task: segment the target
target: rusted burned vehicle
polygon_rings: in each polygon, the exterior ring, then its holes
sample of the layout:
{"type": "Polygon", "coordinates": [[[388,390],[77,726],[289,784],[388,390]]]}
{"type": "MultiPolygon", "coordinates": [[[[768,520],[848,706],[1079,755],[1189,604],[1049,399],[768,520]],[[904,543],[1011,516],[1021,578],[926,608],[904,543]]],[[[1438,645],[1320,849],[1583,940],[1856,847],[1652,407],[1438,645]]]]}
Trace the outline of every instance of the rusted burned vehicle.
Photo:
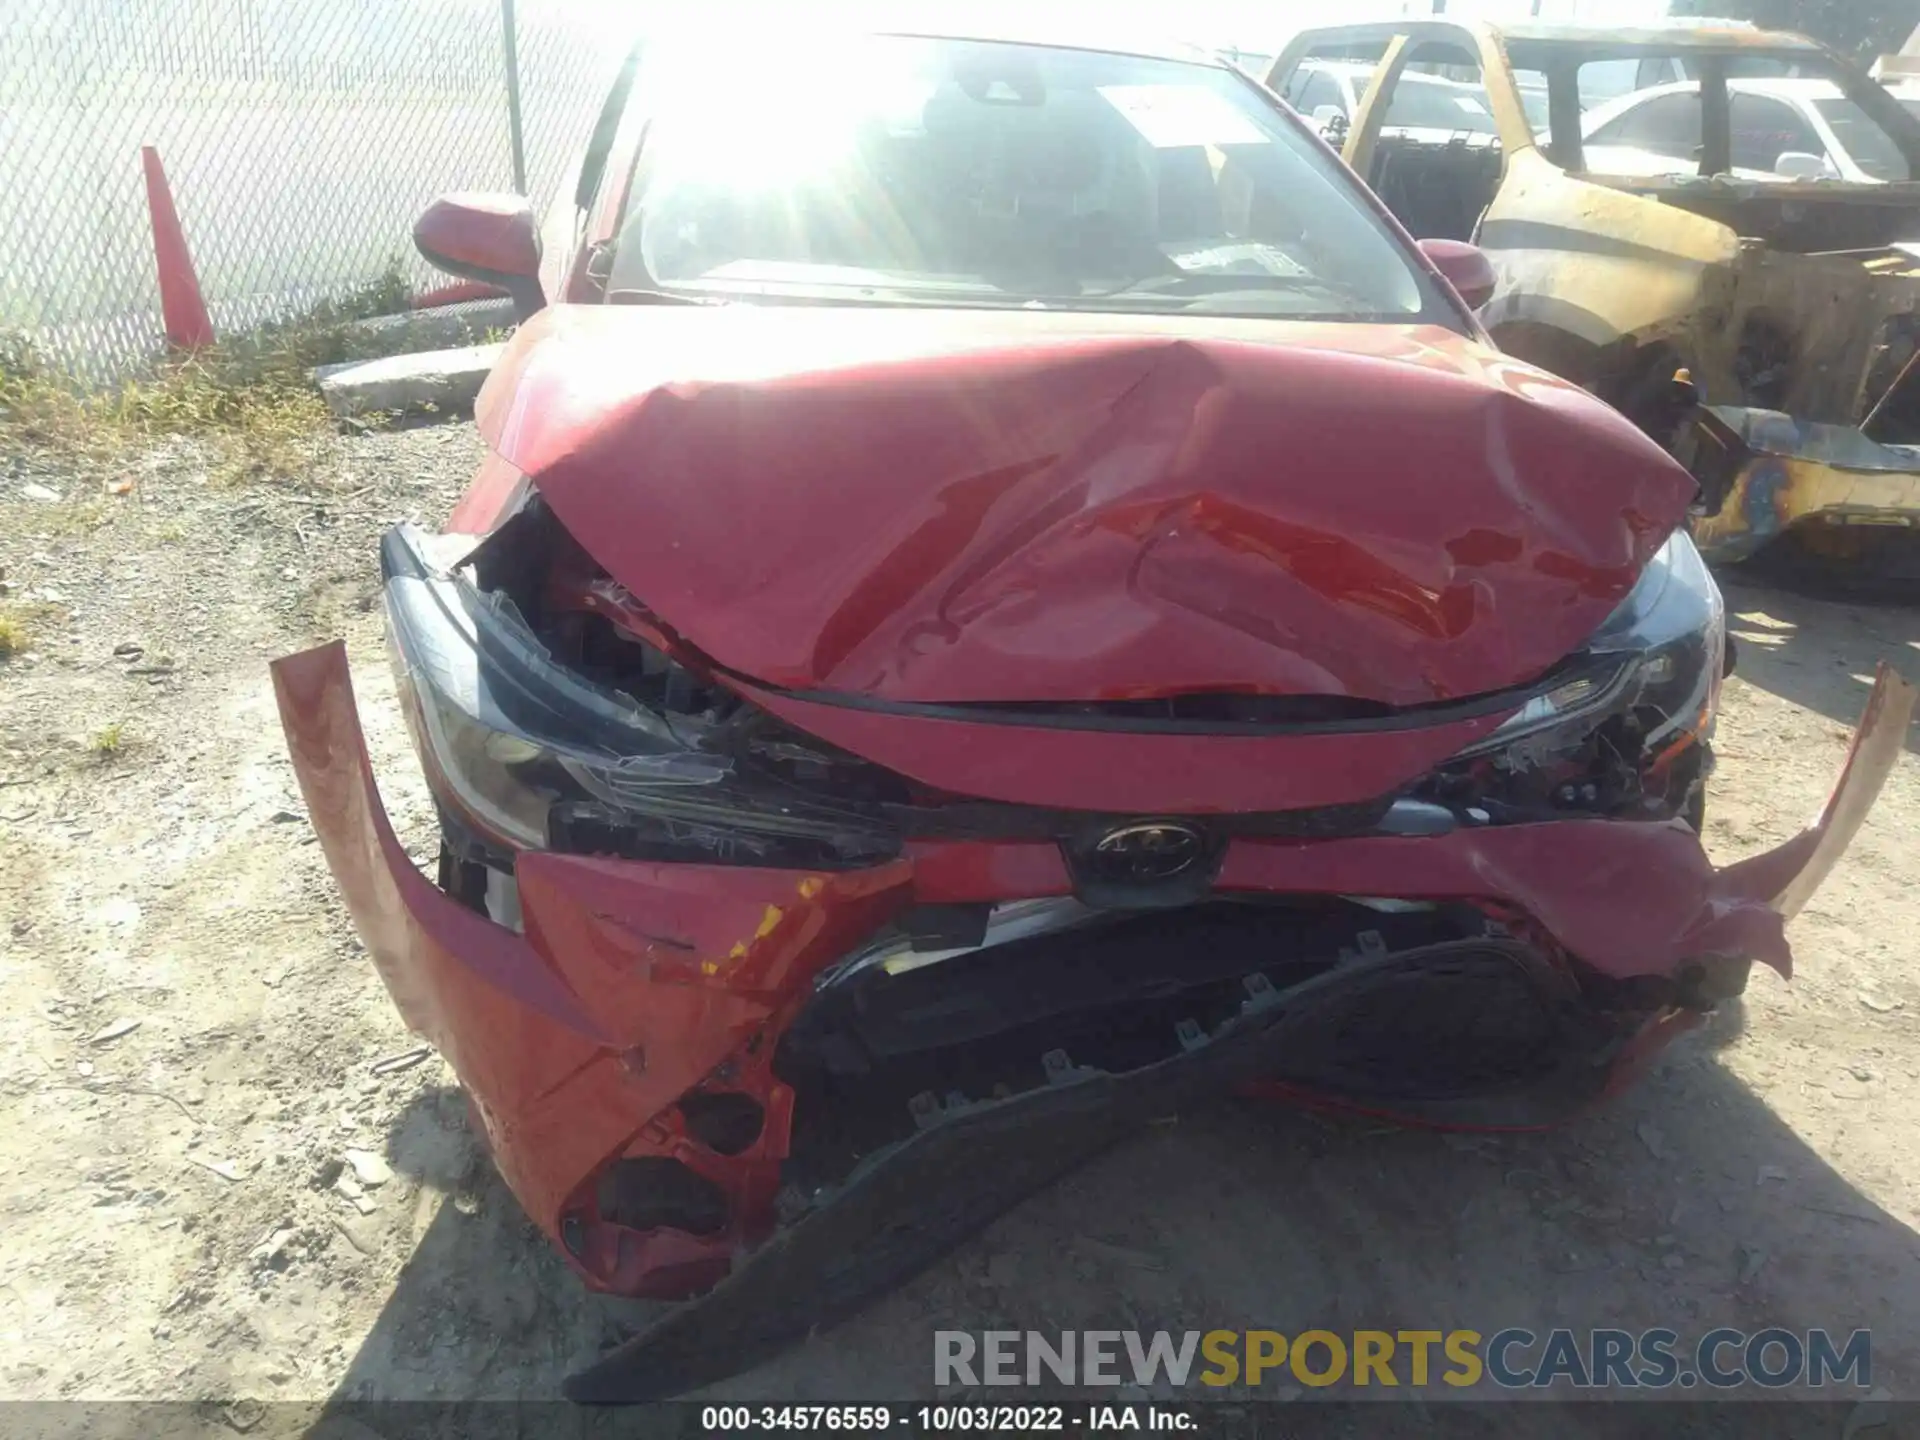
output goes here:
{"type": "Polygon", "coordinates": [[[450,196],[421,218],[415,240],[443,269],[505,285],[531,310],[477,403],[487,459],[440,535],[395,528],[380,551],[396,687],[441,821],[437,877],[416,870],[384,815],[338,643],[276,662],[279,707],[310,816],[355,923],[402,1013],[450,1060],[505,1182],[587,1285],[630,1296],[693,1298],[574,1381],[582,1399],[659,1397],[713,1380],[900,1281],[1014,1201],[1155,1116],[1248,1086],[1437,1125],[1540,1127],[1595,1103],[1764,967],[1790,969],[1785,923],[1847,844],[1901,746],[1913,691],[1884,677],[1825,815],[1782,849],[1716,868],[1697,835],[1726,650],[1722,599],[1683,527],[1694,483],[1669,454],[1594,396],[1492,348],[1469,305],[1491,282],[1470,246],[1413,242],[1295,116],[1246,75],[1179,49],[810,31],[742,61],[651,46],[628,64],[542,242],[524,199],[450,196]]]}
{"type": "Polygon", "coordinates": [[[1685,458],[1703,485],[1693,534],[1709,558],[1742,559],[1765,547],[1810,555],[1845,572],[1920,577],[1920,367],[1911,368],[1920,322],[1920,120],[1852,63],[1800,36],[1731,28],[1596,30],[1411,21],[1309,30],[1295,37],[1271,68],[1269,86],[1312,114],[1315,79],[1333,65],[1368,66],[1373,83],[1340,138],[1344,157],[1416,236],[1474,240],[1490,257],[1499,283],[1481,318],[1502,348],[1575,381],[1612,402],[1685,458]],[[1475,118],[1448,137],[1390,122],[1398,91],[1421,71],[1479,85],[1492,125],[1475,118]],[[1684,367],[1705,409],[1679,424],[1672,377],[1684,367]]]}

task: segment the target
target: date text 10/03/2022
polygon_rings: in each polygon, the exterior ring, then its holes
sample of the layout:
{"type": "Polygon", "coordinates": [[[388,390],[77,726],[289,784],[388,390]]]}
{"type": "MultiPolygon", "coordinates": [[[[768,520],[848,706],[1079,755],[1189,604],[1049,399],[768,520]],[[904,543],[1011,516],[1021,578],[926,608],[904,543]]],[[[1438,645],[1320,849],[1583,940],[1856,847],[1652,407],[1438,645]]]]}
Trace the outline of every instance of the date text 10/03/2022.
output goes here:
{"type": "MultiPolygon", "coordinates": [[[[1857,1329],[1842,1339],[1827,1331],[1711,1329],[1688,1344],[1673,1330],[1555,1329],[1544,1334],[1512,1326],[1486,1336],[1472,1330],[1304,1331],[1290,1337],[1274,1331],[1142,1332],[936,1332],[936,1385],[1063,1385],[1159,1387],[1162,1394],[1197,1384],[1258,1392],[1262,1383],[1420,1387],[1436,1381],[1449,1387],[1565,1388],[1577,1391],[1707,1386],[1720,1391],[1746,1385],[1868,1388],[1872,1385],[1871,1334],[1857,1329]],[[1120,1371],[1123,1356],[1133,1374],[1120,1371]]],[[[706,1406],[701,1427],[709,1433],[786,1430],[947,1432],[951,1431],[1194,1430],[1194,1414],[1164,1405],[1014,1404],[706,1406]]]]}

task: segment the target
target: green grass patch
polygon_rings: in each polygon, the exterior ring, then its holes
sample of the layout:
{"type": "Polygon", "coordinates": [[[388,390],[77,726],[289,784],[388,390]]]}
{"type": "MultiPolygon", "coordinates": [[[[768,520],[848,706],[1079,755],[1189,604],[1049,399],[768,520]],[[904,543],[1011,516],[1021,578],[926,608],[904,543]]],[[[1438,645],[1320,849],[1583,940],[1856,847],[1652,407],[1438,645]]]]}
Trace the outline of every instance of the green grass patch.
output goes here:
{"type": "Polygon", "coordinates": [[[69,617],[67,611],[61,606],[44,602],[15,601],[0,601],[0,661],[30,651],[46,626],[65,623],[69,617]]]}
{"type": "Polygon", "coordinates": [[[312,460],[318,440],[333,429],[332,418],[309,375],[318,366],[402,352],[415,346],[407,325],[375,332],[356,323],[373,316],[405,313],[411,294],[396,262],[382,278],[340,299],[321,304],[300,315],[227,338],[201,352],[160,361],[150,372],[109,389],[92,389],[47,363],[24,335],[0,335],[0,429],[20,441],[85,460],[107,464],[165,437],[189,436],[209,444],[219,479],[281,478],[297,474],[312,460]]]}
{"type": "Polygon", "coordinates": [[[32,631],[25,617],[17,613],[14,606],[0,606],[0,658],[9,658],[30,648],[32,641],[32,631]]]}

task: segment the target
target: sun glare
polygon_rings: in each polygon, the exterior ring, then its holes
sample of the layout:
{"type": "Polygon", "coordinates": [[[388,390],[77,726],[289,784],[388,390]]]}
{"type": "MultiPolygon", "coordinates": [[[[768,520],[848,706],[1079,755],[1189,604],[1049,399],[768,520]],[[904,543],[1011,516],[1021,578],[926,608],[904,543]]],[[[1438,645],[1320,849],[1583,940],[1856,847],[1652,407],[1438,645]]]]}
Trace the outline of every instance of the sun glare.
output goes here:
{"type": "Polygon", "coordinates": [[[675,178],[744,191],[792,185],[829,172],[853,155],[862,125],[881,119],[916,119],[930,89],[894,67],[864,64],[860,45],[841,43],[800,45],[731,68],[730,83],[716,87],[707,71],[671,93],[661,107],[660,130],[671,132],[671,142],[658,145],[659,153],[674,155],[675,178]]]}

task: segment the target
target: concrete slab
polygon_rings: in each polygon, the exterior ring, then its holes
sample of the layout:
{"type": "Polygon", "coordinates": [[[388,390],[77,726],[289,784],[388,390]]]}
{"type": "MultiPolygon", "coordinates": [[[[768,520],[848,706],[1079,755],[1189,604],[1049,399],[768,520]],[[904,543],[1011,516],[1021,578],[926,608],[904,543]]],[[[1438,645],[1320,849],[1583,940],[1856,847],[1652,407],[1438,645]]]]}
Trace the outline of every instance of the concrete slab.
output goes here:
{"type": "Polygon", "coordinates": [[[354,322],[354,329],[382,340],[382,349],[402,348],[386,341],[386,337],[399,333],[404,338],[404,348],[417,352],[483,343],[513,329],[517,323],[513,302],[505,298],[481,300],[375,317],[354,322]]]}
{"type": "Polygon", "coordinates": [[[315,381],[333,414],[342,418],[376,412],[417,413],[427,409],[457,410],[469,407],[505,347],[501,343],[401,355],[320,367],[314,373],[315,381]]]}

